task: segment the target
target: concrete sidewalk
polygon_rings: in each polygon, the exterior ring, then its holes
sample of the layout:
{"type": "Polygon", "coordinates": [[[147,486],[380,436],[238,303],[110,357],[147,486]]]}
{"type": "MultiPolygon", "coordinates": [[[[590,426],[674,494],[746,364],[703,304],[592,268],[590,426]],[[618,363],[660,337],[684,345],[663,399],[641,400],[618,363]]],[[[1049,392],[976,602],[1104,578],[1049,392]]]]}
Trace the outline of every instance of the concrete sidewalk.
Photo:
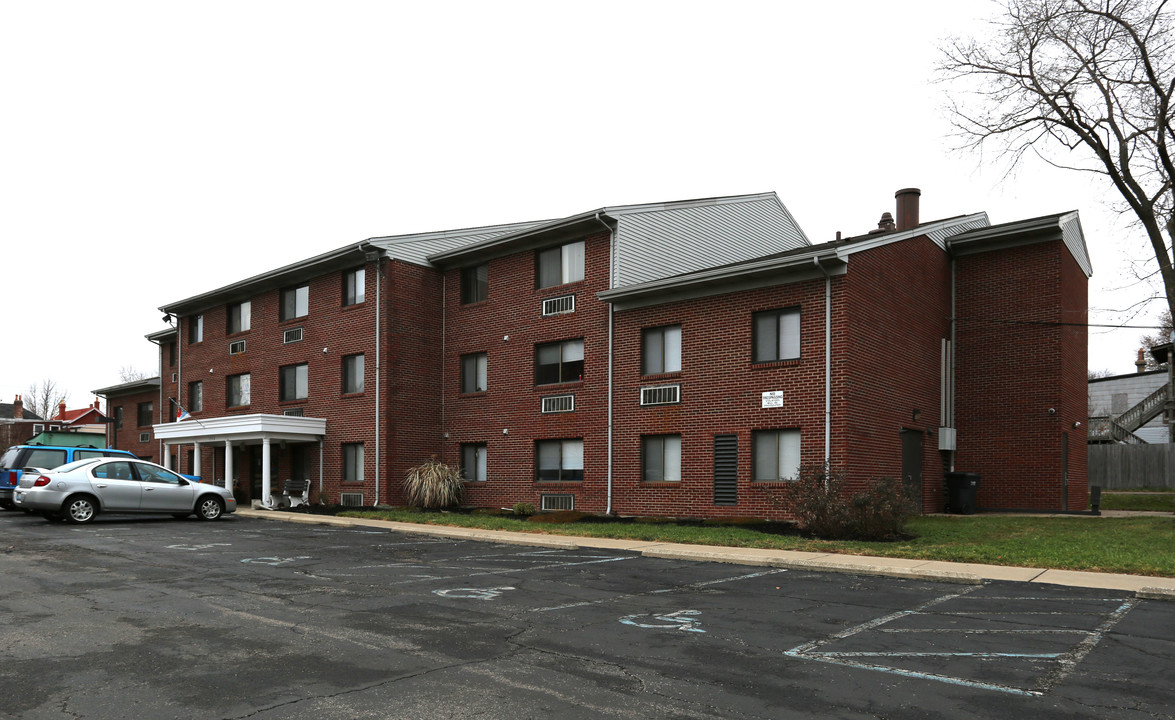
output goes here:
{"type": "Polygon", "coordinates": [[[1175,578],[1171,578],[1019,567],[766,549],[744,548],[526,533],[477,529],[263,510],[238,510],[237,515],[250,518],[342,527],[378,527],[393,531],[448,538],[573,550],[583,548],[595,548],[635,552],[650,557],[859,574],[971,584],[992,580],[1050,584],[1131,592],[1142,598],[1175,600],[1175,578]]]}

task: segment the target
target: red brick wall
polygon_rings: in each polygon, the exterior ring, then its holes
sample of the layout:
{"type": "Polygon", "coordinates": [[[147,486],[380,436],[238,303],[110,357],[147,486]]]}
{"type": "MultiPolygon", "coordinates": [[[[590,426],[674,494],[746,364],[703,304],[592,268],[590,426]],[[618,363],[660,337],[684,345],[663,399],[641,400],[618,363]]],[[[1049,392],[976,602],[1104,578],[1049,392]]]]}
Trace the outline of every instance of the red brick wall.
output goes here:
{"type": "Polygon", "coordinates": [[[116,415],[116,408],[122,407],[123,423],[119,430],[113,422],[107,426],[107,441],[111,447],[126,450],[141,458],[156,462],[162,462],[159,445],[155,439],[153,429],[149,426],[138,427],[138,404],[144,402],[153,402],[153,423],[160,422],[160,400],[158,387],[147,390],[119,395],[109,395],[106,400],[106,410],[113,421],[116,415]],[[146,443],[138,441],[141,433],[147,433],[149,439],[146,443]]]}
{"type": "Polygon", "coordinates": [[[868,480],[884,477],[902,478],[902,431],[922,436],[922,508],[925,513],[943,510],[943,461],[936,433],[940,423],[941,342],[950,336],[950,265],[946,253],[924,236],[853,254],[850,259],[844,308],[849,350],[836,361],[845,364],[847,412],[837,416],[837,425],[847,427],[850,484],[858,488],[868,480]]]}
{"type": "Polygon", "coordinates": [[[980,508],[1062,510],[1062,433],[1069,433],[1069,509],[1083,509],[1086,502],[1085,433],[1072,427],[1087,416],[1086,339],[1084,328],[1059,326],[1059,322],[1084,322],[1087,282],[1060,240],[961,257],[957,261],[957,390],[958,446],[955,469],[982,474],[977,501],[980,508]]]}
{"type": "Polygon", "coordinates": [[[460,269],[446,272],[446,327],[443,365],[444,439],[444,460],[452,464],[460,463],[460,444],[484,442],[487,446],[487,483],[467,483],[467,504],[499,507],[521,502],[539,503],[540,493],[573,493],[576,509],[603,512],[606,507],[606,483],[608,308],[595,294],[608,288],[609,234],[599,233],[586,237],[584,281],[542,289],[535,289],[535,251],[525,251],[489,261],[489,292],[487,301],[462,306],[460,290],[460,269]],[[535,439],[584,439],[584,483],[535,483],[535,439]],[[536,344],[580,338],[584,340],[585,361],[583,382],[535,386],[534,359],[536,344]],[[486,392],[467,395],[460,394],[460,356],[486,351],[488,370],[486,392]],[[542,299],[575,293],[576,312],[544,318],[541,314],[542,299]],[[576,408],[573,413],[541,414],[541,397],[574,392],[576,408]]]}

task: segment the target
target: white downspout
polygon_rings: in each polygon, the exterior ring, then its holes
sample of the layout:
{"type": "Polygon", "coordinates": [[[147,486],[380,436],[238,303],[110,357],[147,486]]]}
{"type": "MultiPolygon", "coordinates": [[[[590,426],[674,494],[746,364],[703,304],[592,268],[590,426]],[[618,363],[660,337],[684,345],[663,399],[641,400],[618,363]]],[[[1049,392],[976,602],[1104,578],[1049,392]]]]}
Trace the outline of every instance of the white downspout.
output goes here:
{"type": "Polygon", "coordinates": [[[818,257],[813,257],[814,264],[825,276],[825,398],[824,419],[824,463],[826,467],[829,465],[831,452],[831,327],[832,323],[831,308],[831,276],[821,264],[818,257]]]}
{"type": "Polygon", "coordinates": [[[375,261],[376,289],[375,348],[375,421],[375,495],[372,507],[378,506],[380,497],[381,441],[383,427],[381,413],[381,336],[382,284],[381,280],[382,270],[382,259],[378,254],[375,261]]]}
{"type": "MultiPolygon", "coordinates": [[[[607,417],[607,487],[606,514],[611,516],[613,501],[613,368],[614,346],[613,338],[614,334],[614,305],[609,302],[608,325],[608,352],[607,356],[608,372],[607,417]]],[[[609,235],[610,266],[609,271],[609,289],[615,288],[615,275],[616,251],[615,234],[612,227],[602,220],[598,211],[594,218],[608,229],[609,235]]]]}

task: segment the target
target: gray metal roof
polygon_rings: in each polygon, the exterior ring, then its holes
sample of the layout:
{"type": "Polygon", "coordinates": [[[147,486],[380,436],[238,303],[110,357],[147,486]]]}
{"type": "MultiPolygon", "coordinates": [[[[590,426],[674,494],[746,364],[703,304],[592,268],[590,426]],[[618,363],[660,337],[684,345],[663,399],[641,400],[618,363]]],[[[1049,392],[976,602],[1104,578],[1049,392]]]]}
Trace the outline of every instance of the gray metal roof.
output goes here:
{"type": "Polygon", "coordinates": [[[131,381],[98,389],[92,391],[93,394],[105,397],[109,396],[159,388],[161,384],[161,378],[157,376],[155,377],[131,381]]]}
{"type": "Polygon", "coordinates": [[[1092,267],[1077,210],[1060,213],[990,226],[956,235],[947,241],[948,248],[955,254],[964,254],[1051,240],[1061,239],[1088,278],[1092,273],[1092,267]]]}
{"type": "Polygon", "coordinates": [[[370,244],[383,250],[388,257],[426,266],[432,265],[428,260],[430,256],[492,240],[499,237],[518,233],[545,224],[550,221],[533,221],[527,222],[407,235],[375,237],[366,240],[370,244]]]}

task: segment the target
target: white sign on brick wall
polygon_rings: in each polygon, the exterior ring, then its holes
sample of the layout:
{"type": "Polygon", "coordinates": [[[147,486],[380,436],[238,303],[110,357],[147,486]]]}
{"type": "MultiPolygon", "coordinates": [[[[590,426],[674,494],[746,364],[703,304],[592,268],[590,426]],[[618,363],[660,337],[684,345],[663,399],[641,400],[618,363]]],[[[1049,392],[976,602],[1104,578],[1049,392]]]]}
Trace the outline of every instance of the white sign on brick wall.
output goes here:
{"type": "Polygon", "coordinates": [[[783,391],[769,391],[762,393],[762,408],[783,408],[783,391]]]}

